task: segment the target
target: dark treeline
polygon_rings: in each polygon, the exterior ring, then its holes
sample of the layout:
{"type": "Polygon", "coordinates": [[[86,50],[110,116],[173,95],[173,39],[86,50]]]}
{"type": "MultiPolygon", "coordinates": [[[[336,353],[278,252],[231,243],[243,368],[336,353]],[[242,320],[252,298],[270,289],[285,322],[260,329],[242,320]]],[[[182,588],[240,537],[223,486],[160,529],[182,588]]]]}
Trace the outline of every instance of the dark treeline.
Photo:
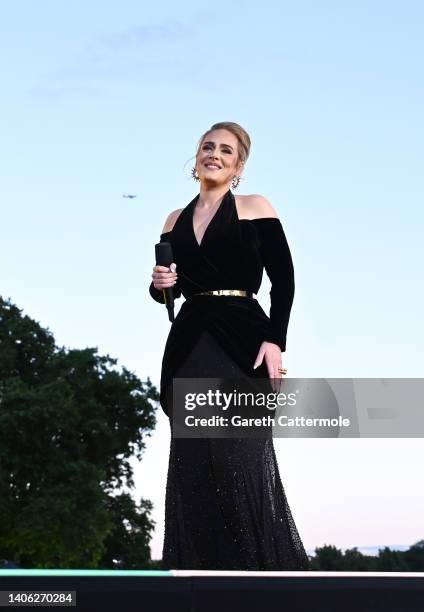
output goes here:
{"type": "Polygon", "coordinates": [[[421,540],[404,551],[398,551],[385,547],[379,550],[378,555],[374,556],[362,554],[356,547],[349,549],[344,552],[332,545],[328,545],[315,549],[315,556],[310,556],[311,566],[311,570],[330,571],[376,571],[411,572],[424,571],[424,540],[421,540]]]}

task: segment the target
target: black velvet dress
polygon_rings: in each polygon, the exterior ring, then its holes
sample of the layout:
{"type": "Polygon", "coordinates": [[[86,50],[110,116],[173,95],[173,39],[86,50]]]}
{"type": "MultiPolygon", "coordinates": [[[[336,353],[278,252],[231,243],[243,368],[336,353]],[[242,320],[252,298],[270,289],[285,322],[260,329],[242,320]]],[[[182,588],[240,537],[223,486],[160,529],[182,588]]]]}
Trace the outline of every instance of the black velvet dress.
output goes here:
{"type": "MultiPolygon", "coordinates": [[[[253,366],[263,340],[275,343],[284,351],[286,347],[286,335],[294,293],[294,277],[292,260],[281,222],[275,218],[239,220],[234,197],[229,189],[207,228],[200,246],[194,234],[193,213],[199,194],[181,212],[172,231],[161,235],[160,240],[171,242],[179,280],[174,287],[174,297],[184,296],[185,300],[171,326],[163,355],[160,390],[160,403],[167,416],[172,416],[172,378],[269,378],[265,361],[254,371],[253,366]],[[243,289],[257,293],[260,288],[264,267],[271,281],[271,307],[269,318],[255,299],[235,296],[198,296],[198,292],[219,289],[243,289]]],[[[292,517],[281,481],[272,438],[171,438],[165,506],[165,532],[162,563],[163,569],[250,570],[309,570],[309,561],[292,517]]],[[[163,304],[163,295],[150,284],[150,295],[163,304]]]]}

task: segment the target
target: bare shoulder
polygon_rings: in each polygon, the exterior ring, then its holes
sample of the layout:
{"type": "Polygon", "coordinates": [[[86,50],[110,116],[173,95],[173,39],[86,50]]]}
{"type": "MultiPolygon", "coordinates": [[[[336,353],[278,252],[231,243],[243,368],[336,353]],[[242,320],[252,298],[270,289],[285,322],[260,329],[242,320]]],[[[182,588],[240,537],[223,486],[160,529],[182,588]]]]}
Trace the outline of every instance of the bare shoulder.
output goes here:
{"type": "Polygon", "coordinates": [[[236,201],[238,205],[239,218],[244,219],[273,218],[278,218],[278,214],[267,199],[263,196],[258,194],[251,194],[253,195],[236,196],[236,201]]]}
{"type": "Polygon", "coordinates": [[[162,233],[166,233],[167,232],[172,231],[173,228],[179,216],[183,209],[182,207],[171,212],[168,216],[166,220],[163,228],[162,233]]]}

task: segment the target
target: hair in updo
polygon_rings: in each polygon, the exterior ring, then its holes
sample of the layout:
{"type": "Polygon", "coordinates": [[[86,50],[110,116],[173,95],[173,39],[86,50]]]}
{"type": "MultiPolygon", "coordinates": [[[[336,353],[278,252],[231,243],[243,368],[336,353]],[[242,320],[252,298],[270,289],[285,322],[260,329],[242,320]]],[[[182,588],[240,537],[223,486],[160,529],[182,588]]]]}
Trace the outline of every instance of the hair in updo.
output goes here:
{"type": "Polygon", "coordinates": [[[212,127],[203,134],[198,143],[196,154],[196,156],[199,151],[201,144],[207,135],[212,131],[216,129],[225,129],[235,135],[238,141],[238,161],[246,162],[250,153],[251,141],[249,135],[239,124],[232,122],[220,122],[210,126],[212,127]]]}

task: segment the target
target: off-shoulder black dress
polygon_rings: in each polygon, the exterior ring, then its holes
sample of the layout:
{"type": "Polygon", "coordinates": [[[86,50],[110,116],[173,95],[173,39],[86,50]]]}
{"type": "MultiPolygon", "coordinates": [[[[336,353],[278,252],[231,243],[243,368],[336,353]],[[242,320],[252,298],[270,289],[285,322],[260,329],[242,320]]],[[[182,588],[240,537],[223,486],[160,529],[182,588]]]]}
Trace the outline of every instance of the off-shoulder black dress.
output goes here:
{"type": "MultiPolygon", "coordinates": [[[[171,326],[163,355],[160,390],[160,404],[169,417],[172,413],[172,378],[256,377],[264,379],[269,377],[265,362],[254,370],[253,366],[263,340],[275,343],[285,352],[287,330],[294,293],[294,275],[291,255],[281,223],[278,218],[239,219],[233,193],[229,189],[209,224],[199,245],[194,233],[193,214],[199,194],[181,212],[172,230],[161,235],[160,240],[171,242],[179,280],[174,287],[174,297],[184,296],[185,300],[171,326]],[[198,296],[199,292],[218,289],[244,289],[256,294],[260,288],[264,267],[271,282],[269,318],[255,299],[235,296],[198,296]]],[[[281,481],[272,438],[254,439],[206,438],[171,438],[165,506],[165,532],[162,563],[163,569],[282,570],[309,570],[309,561],[290,511],[281,481]]],[[[150,283],[150,296],[163,304],[163,294],[150,283]]]]}

